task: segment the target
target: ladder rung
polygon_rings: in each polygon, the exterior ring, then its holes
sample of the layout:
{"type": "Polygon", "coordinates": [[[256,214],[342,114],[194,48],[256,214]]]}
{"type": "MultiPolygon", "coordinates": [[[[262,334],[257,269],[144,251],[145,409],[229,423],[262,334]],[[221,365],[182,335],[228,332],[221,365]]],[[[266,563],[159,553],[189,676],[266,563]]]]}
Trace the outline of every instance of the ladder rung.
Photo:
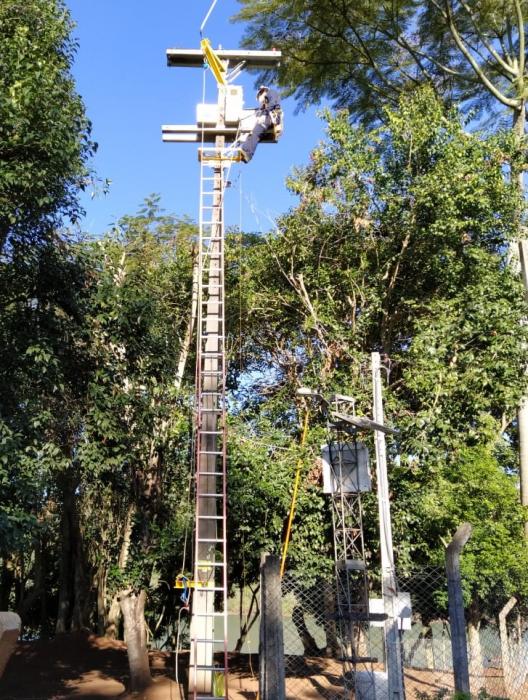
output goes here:
{"type": "Polygon", "coordinates": [[[219,543],[224,542],[225,538],[197,538],[197,542],[198,544],[203,543],[219,543]]]}
{"type": "Polygon", "coordinates": [[[226,643],[224,639],[213,639],[197,638],[190,641],[194,642],[205,643],[218,644],[222,644],[226,643]]]}
{"type": "Polygon", "coordinates": [[[220,456],[224,454],[223,451],[215,451],[201,450],[200,449],[199,454],[210,455],[215,455],[220,456]]]}
{"type": "Polygon", "coordinates": [[[221,493],[199,493],[198,495],[197,493],[197,498],[223,498],[225,494],[221,493]]]}
{"type": "Polygon", "coordinates": [[[201,471],[197,473],[200,475],[198,476],[211,476],[209,477],[218,476],[223,476],[223,472],[209,471],[201,471]]]}
{"type": "Polygon", "coordinates": [[[193,617],[206,617],[204,618],[213,617],[224,617],[225,613],[223,612],[211,612],[209,613],[193,613],[193,617]]]}
{"type": "Polygon", "coordinates": [[[223,667],[207,665],[194,665],[193,668],[197,670],[202,670],[207,671],[207,670],[219,672],[224,672],[227,670],[223,667]]]}
{"type": "Polygon", "coordinates": [[[223,562],[201,562],[203,563],[198,562],[195,567],[199,569],[206,568],[217,568],[225,567],[225,563],[223,562]]]}
{"type": "Polygon", "coordinates": [[[223,586],[200,586],[196,583],[195,582],[194,587],[195,592],[196,590],[202,592],[212,592],[210,593],[223,591],[225,590],[223,586]]]}
{"type": "Polygon", "coordinates": [[[195,700],[226,700],[226,696],[224,695],[220,696],[202,695],[197,695],[195,700]]]}
{"type": "Polygon", "coordinates": [[[217,431],[201,430],[200,433],[202,435],[223,435],[224,433],[224,431],[217,431]]]}
{"type": "Polygon", "coordinates": [[[223,520],[223,516],[215,515],[198,515],[197,517],[198,519],[207,520],[223,520]]]}

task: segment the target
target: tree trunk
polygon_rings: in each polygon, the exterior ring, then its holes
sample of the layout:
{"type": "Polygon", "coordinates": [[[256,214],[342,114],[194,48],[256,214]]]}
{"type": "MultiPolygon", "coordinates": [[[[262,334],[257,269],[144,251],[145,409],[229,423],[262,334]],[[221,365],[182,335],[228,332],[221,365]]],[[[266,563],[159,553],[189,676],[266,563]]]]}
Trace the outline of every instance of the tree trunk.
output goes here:
{"type": "Polygon", "coordinates": [[[65,633],[68,628],[71,608],[72,588],[72,573],[71,568],[72,560],[71,517],[74,499],[74,494],[72,485],[69,479],[65,479],[62,491],[63,491],[61,522],[61,547],[59,577],[59,591],[57,617],[55,632],[58,634],[65,633]]]}
{"type": "MultiPolygon", "coordinates": [[[[126,568],[130,551],[131,539],[136,509],[135,504],[130,504],[128,509],[123,531],[123,537],[118,562],[118,568],[122,571],[126,568]]],[[[121,617],[121,610],[118,593],[112,599],[106,620],[105,627],[105,636],[112,639],[118,639],[119,628],[121,617]]]]}
{"type": "Polygon", "coordinates": [[[234,653],[240,653],[243,647],[248,635],[254,624],[258,618],[260,613],[257,596],[260,590],[260,586],[257,586],[254,590],[250,588],[252,595],[247,615],[244,616],[243,611],[244,586],[240,586],[240,606],[239,611],[240,633],[234,649],[234,653]],[[256,610],[253,611],[254,605],[256,610]]]}
{"type": "Polygon", "coordinates": [[[30,576],[33,580],[33,584],[26,596],[25,584],[21,589],[20,598],[17,607],[17,612],[21,619],[23,626],[27,621],[28,614],[45,593],[44,589],[45,573],[45,565],[44,561],[46,541],[37,541],[34,552],[34,561],[30,576]]]}
{"type": "Polygon", "coordinates": [[[330,658],[336,656],[340,650],[337,634],[337,627],[335,619],[336,607],[336,602],[334,586],[330,581],[325,581],[323,585],[324,611],[324,626],[326,641],[325,655],[330,658]]]}
{"type": "Polygon", "coordinates": [[[482,652],[479,633],[481,621],[477,611],[474,609],[470,611],[468,626],[469,665],[470,677],[470,687],[472,695],[477,696],[481,688],[485,688],[484,666],[483,665],[482,652]]]}
{"type": "MultiPolygon", "coordinates": [[[[528,397],[525,393],[521,400],[518,411],[519,456],[520,462],[519,468],[520,496],[522,506],[528,506],[528,397]]],[[[518,250],[512,250],[511,259],[514,266],[518,267],[524,287],[525,299],[528,303],[528,243],[525,239],[525,232],[522,225],[521,213],[520,209],[517,216],[517,224],[518,234],[517,238],[518,250]]],[[[525,133],[525,102],[521,100],[519,109],[514,111],[513,130],[519,149],[523,148],[522,144],[525,133]]],[[[518,190],[520,198],[524,196],[524,171],[522,166],[512,166],[512,185],[518,190]]],[[[528,539],[528,521],[525,521],[525,538],[528,539]]]]}
{"type": "Polygon", "coordinates": [[[199,258],[197,249],[194,246],[192,251],[193,261],[192,292],[191,312],[181,348],[175,380],[175,388],[180,389],[182,384],[187,360],[190,350],[197,315],[198,299],[199,258]]]}
{"type": "Polygon", "coordinates": [[[310,656],[316,656],[320,653],[315,640],[307,628],[304,617],[304,611],[300,605],[296,605],[292,611],[292,621],[296,629],[303,646],[305,655],[310,656]]]}
{"type": "Polygon", "coordinates": [[[84,553],[83,540],[80,527],[78,514],[76,508],[72,513],[72,551],[74,559],[73,566],[73,605],[71,629],[74,631],[79,631],[88,627],[88,622],[90,603],[90,579],[86,570],[87,567],[84,553]]]}
{"type": "Polygon", "coordinates": [[[8,559],[2,559],[2,568],[0,578],[0,610],[5,611],[11,609],[11,595],[15,577],[12,562],[8,559]]]}
{"type": "Polygon", "coordinates": [[[106,624],[107,620],[106,611],[107,575],[105,564],[100,564],[95,575],[96,601],[97,627],[97,632],[100,637],[106,634],[106,624]]]}
{"type": "Polygon", "coordinates": [[[499,629],[501,648],[501,654],[503,674],[505,687],[508,695],[512,695],[514,690],[512,682],[514,674],[513,662],[507,628],[507,617],[518,601],[515,597],[511,597],[499,613],[498,617],[499,621],[499,629]]]}
{"type": "Polygon", "coordinates": [[[147,594],[143,590],[137,593],[129,589],[120,592],[119,599],[124,622],[125,638],[127,649],[130,673],[130,688],[131,692],[144,690],[152,681],[150,671],[147,647],[146,626],[144,615],[144,608],[147,594]]]}

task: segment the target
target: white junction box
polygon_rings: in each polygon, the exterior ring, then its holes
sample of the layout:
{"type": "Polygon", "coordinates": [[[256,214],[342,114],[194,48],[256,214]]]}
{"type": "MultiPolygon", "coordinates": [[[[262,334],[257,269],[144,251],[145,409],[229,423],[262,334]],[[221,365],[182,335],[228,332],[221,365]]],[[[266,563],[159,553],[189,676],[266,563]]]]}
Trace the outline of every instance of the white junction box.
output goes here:
{"type": "MultiPolygon", "coordinates": [[[[392,597],[392,604],[393,610],[385,609],[384,599],[369,599],[369,609],[370,613],[386,613],[391,617],[393,616],[398,619],[398,626],[399,630],[410,630],[412,618],[411,597],[409,592],[400,592],[392,597]]],[[[370,624],[373,627],[384,627],[384,621],[371,621],[370,624]]]]}
{"type": "Polygon", "coordinates": [[[218,104],[213,104],[199,103],[197,106],[197,117],[196,121],[198,126],[207,126],[212,127],[217,125],[219,120],[219,111],[218,104]]]}
{"type": "Polygon", "coordinates": [[[243,113],[243,90],[242,86],[229,85],[226,89],[225,98],[225,120],[226,126],[238,125],[243,113]]]}

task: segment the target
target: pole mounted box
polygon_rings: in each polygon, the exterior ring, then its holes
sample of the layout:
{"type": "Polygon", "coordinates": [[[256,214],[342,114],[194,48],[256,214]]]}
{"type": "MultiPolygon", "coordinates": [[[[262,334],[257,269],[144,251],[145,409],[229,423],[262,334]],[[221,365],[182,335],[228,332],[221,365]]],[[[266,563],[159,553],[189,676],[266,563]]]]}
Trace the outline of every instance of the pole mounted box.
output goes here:
{"type": "Polygon", "coordinates": [[[340,492],[347,493],[358,493],[371,491],[370,462],[368,448],[364,443],[357,442],[355,443],[332,443],[331,447],[327,444],[322,446],[323,486],[323,493],[335,495],[340,492]]]}

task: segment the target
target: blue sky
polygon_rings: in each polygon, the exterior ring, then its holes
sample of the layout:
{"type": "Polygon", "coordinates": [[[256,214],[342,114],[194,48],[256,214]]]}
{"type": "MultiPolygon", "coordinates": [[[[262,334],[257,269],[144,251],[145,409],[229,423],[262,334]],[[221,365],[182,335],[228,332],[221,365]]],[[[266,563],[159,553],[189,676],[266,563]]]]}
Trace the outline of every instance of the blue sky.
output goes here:
{"type": "MultiPolygon", "coordinates": [[[[210,0],[153,0],[65,0],[77,25],[74,33],[80,44],[73,73],[93,126],[93,136],[100,146],[93,164],[98,176],[112,180],[110,192],[92,199],[88,195],[82,199],[87,213],[82,229],[92,234],[100,234],[122,215],[135,213],[145,196],[155,192],[161,194],[163,207],[169,212],[198,219],[199,170],[196,144],[169,144],[161,142],[161,124],[195,123],[195,104],[202,99],[203,69],[167,68],[165,54],[168,47],[199,48],[199,27],[210,5],[210,0]]],[[[278,145],[262,145],[250,165],[234,165],[231,172],[232,187],[226,200],[226,224],[239,225],[246,231],[270,230],[275,218],[295,203],[283,184],[292,167],[306,162],[310,150],[322,136],[322,124],[313,111],[295,115],[293,99],[287,99],[283,105],[285,112],[285,132],[278,145]]],[[[236,0],[219,0],[204,30],[213,45],[231,49],[239,47],[243,26],[229,22],[239,6],[236,0]]],[[[254,76],[247,74],[239,82],[244,85],[246,107],[254,104],[254,76]]],[[[216,88],[213,78],[208,73],[206,84],[208,102],[216,102],[216,88]]]]}

